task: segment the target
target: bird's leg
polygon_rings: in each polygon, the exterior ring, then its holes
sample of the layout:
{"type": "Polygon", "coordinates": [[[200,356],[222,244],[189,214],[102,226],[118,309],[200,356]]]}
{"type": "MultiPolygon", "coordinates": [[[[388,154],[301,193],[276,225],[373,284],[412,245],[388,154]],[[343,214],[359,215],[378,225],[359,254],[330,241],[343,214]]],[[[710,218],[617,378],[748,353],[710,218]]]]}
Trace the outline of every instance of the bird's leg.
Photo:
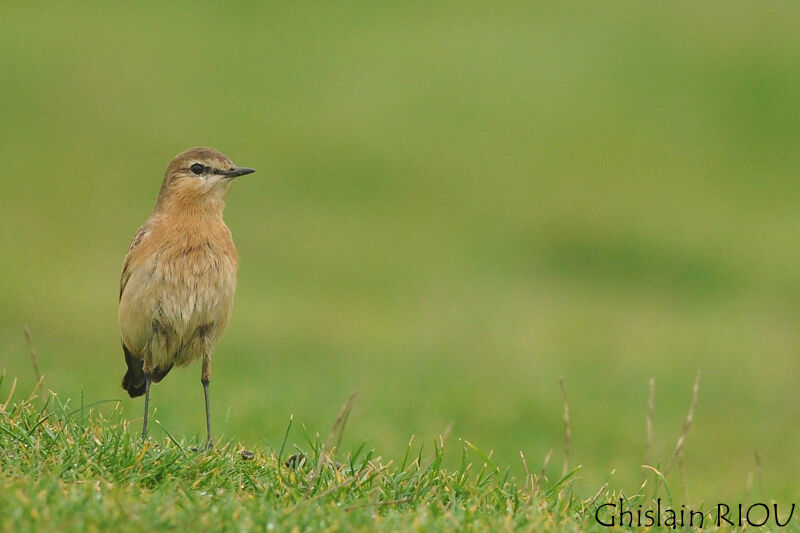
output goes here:
{"type": "Polygon", "coordinates": [[[209,398],[210,368],[210,355],[204,355],[203,361],[201,381],[204,389],[206,421],[207,427],[207,439],[205,447],[206,452],[213,447],[213,441],[210,420],[209,398]]]}
{"type": "Polygon", "coordinates": [[[149,405],[149,395],[150,391],[151,379],[149,376],[145,376],[145,392],[144,409],[144,413],[142,435],[142,441],[146,440],[147,436],[148,415],[149,405]]]}

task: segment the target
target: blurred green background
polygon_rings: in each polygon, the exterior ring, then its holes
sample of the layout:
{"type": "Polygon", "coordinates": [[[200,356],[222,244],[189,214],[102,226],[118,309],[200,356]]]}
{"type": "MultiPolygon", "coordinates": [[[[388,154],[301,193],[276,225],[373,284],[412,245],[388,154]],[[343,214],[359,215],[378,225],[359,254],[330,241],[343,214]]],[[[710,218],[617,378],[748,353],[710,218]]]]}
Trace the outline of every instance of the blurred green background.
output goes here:
{"type": "MultiPolygon", "coordinates": [[[[797,497],[800,385],[800,5],[793,3],[479,3],[177,3],[5,2],[0,9],[0,250],[0,366],[28,392],[35,381],[21,328],[31,325],[47,386],[76,401],[120,398],[130,419],[141,416],[142,402],[128,400],[119,384],[125,369],[116,324],[119,272],[130,238],[152,209],[165,167],[173,156],[189,146],[209,145],[259,172],[235,183],[225,211],[242,259],[237,300],[229,330],[216,350],[211,408],[217,434],[250,445],[279,444],[291,412],[296,422],[293,440],[303,440],[300,424],[325,436],[349,393],[361,392],[345,433],[345,448],[366,439],[387,459],[401,459],[410,435],[427,445],[451,423],[449,460],[460,459],[458,437],[466,438],[521,474],[520,449],[535,470],[552,448],[551,478],[560,472],[563,431],[558,375],[566,378],[572,417],[571,464],[584,464],[579,486],[592,494],[613,468],[612,486],[635,490],[644,451],[648,379],[657,380],[653,462],[667,462],[684,421],[696,371],[703,371],[697,414],[685,448],[690,499],[711,502],[745,493],[757,449],[762,459],[764,497],[797,497]]],[[[200,366],[172,372],[152,393],[158,419],[174,434],[204,434],[200,366]]]]}

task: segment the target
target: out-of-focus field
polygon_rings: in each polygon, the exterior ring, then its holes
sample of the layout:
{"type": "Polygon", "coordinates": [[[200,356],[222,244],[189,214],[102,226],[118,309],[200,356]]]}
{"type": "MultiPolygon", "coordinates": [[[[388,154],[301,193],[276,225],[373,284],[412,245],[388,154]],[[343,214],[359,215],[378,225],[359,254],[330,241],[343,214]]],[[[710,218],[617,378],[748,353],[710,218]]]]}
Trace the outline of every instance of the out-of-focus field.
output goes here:
{"type": "MultiPolygon", "coordinates": [[[[108,3],[10,3],[0,6],[0,366],[28,392],[35,381],[21,328],[30,324],[48,387],[76,400],[121,399],[128,418],[139,417],[143,402],[128,400],[119,385],[124,369],[116,322],[119,271],[130,237],[151,210],[165,166],[177,152],[194,145],[210,145],[259,172],[234,184],[225,214],[241,255],[239,288],[232,322],[216,353],[211,398],[216,434],[247,443],[279,443],[291,414],[311,432],[326,435],[342,403],[354,391],[361,392],[345,431],[345,448],[367,439],[386,459],[403,456],[410,435],[429,443],[452,422],[449,439],[466,438],[521,473],[520,449],[534,466],[553,448],[552,475],[560,471],[563,430],[558,375],[568,383],[572,432],[570,464],[584,464],[578,486],[593,492],[614,468],[613,484],[631,491],[638,485],[644,448],[648,379],[656,380],[653,463],[669,459],[689,405],[694,375],[702,370],[699,405],[684,453],[690,499],[712,503],[744,494],[759,451],[764,475],[752,485],[753,495],[779,499],[797,497],[800,400],[800,7],[795,4],[706,3],[662,6],[635,2],[567,7],[559,3],[344,4],[108,3]]],[[[152,390],[158,419],[172,434],[201,435],[204,430],[200,367],[177,370],[152,390]]]]}

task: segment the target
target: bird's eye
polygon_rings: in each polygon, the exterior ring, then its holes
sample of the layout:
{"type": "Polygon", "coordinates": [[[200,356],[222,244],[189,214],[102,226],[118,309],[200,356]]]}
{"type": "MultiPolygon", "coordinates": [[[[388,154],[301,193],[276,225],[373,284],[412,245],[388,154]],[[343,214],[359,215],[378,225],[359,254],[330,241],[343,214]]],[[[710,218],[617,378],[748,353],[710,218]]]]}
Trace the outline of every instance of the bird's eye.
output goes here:
{"type": "Polygon", "coordinates": [[[190,167],[191,172],[196,175],[200,175],[203,174],[204,170],[204,166],[198,163],[193,163],[190,167]]]}

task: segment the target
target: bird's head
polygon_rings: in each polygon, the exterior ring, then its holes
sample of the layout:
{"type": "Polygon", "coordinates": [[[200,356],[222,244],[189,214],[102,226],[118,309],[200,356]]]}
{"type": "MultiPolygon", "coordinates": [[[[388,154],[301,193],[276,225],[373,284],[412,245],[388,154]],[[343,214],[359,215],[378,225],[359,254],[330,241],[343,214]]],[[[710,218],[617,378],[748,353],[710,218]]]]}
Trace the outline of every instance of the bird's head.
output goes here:
{"type": "Polygon", "coordinates": [[[236,177],[256,172],[251,168],[235,166],[229,158],[214,149],[203,147],[189,149],[177,155],[168,166],[166,171],[157,203],[157,208],[185,210],[190,209],[203,209],[222,210],[231,183],[236,177]]]}

